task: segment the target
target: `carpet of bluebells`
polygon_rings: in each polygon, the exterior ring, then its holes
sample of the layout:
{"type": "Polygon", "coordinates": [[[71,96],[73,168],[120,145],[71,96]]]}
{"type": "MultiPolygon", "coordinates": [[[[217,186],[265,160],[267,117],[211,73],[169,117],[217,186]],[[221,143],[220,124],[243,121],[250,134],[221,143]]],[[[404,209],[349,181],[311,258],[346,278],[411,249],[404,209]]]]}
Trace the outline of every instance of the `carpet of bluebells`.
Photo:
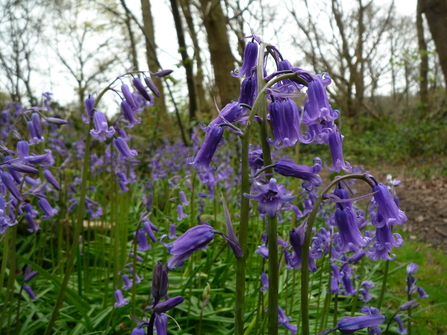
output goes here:
{"type": "Polygon", "coordinates": [[[399,205],[396,189],[400,182],[388,176],[387,180],[377,180],[360,166],[351,166],[343,157],[343,136],[337,126],[340,113],[329,104],[325,87],[331,84],[330,73],[314,74],[290,64],[275,46],[266,43],[256,36],[249,36],[242,67],[228,76],[228,80],[241,80],[241,95],[220,109],[212,122],[193,128],[189,145],[169,140],[151,143],[143,136],[133,136],[133,131],[144,123],[144,115],[151,112],[159,92],[153,81],[171,75],[169,69],[155,73],[134,71],[120,75],[101,91],[87,98],[81,126],[65,119],[51,107],[52,93],[43,93],[41,106],[30,107],[12,103],[5,106],[1,115],[0,249],[1,253],[0,284],[0,334],[305,334],[411,334],[412,311],[427,294],[416,283],[418,265],[406,263],[406,282],[400,289],[402,295],[391,295],[387,286],[389,263],[396,259],[393,250],[405,242],[394,230],[408,220],[399,205]],[[325,163],[318,156],[309,162],[299,161],[299,147],[311,143],[326,147],[333,160],[325,163]],[[103,94],[117,94],[121,98],[120,113],[109,119],[100,108],[103,94]],[[355,190],[361,182],[370,190],[362,195],[355,190]],[[297,106],[296,97],[304,98],[303,106],[297,106]],[[332,180],[323,180],[320,175],[326,175],[331,172],[332,180]]]}

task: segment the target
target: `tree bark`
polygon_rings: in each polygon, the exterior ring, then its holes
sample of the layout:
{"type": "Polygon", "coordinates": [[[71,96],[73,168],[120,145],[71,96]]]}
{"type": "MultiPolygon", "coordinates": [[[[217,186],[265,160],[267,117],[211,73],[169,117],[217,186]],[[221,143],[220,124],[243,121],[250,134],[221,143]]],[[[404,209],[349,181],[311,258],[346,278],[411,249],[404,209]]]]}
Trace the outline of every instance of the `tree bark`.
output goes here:
{"type": "Polygon", "coordinates": [[[420,58],[419,73],[419,87],[420,101],[422,105],[428,105],[428,62],[427,45],[424,36],[424,31],[422,15],[422,2],[425,0],[418,0],[417,5],[417,14],[416,21],[418,41],[418,49],[420,58]]]}
{"type": "Polygon", "coordinates": [[[183,27],[178,6],[177,0],[170,0],[176,29],[182,62],[186,72],[186,77],[189,99],[189,125],[188,129],[192,132],[192,126],[196,119],[195,115],[197,110],[196,93],[194,82],[194,77],[193,72],[192,61],[188,56],[183,27]]]}
{"type": "Polygon", "coordinates": [[[225,105],[233,100],[237,100],[240,92],[240,82],[236,79],[231,77],[230,73],[235,69],[235,59],[231,51],[229,39],[227,33],[227,26],[226,28],[227,19],[222,10],[220,0],[200,0],[202,16],[207,34],[207,38],[211,57],[211,61],[214,70],[215,82],[220,100],[221,106],[225,105]]]}
{"type": "Polygon", "coordinates": [[[440,64],[444,75],[444,80],[447,94],[447,45],[446,41],[447,31],[447,0],[418,0],[418,8],[420,5],[420,11],[424,13],[427,19],[428,25],[435,44],[439,59],[440,64]]]}
{"type": "MultiPolygon", "coordinates": [[[[144,27],[143,27],[146,37],[146,53],[147,63],[150,71],[156,72],[160,69],[158,60],[157,59],[157,46],[155,42],[154,24],[151,9],[150,0],[141,0],[143,23],[144,27]]],[[[152,77],[153,80],[160,92],[160,97],[155,97],[156,105],[159,111],[159,116],[166,121],[167,117],[167,111],[165,101],[165,96],[163,88],[162,82],[159,78],[152,77]]]]}

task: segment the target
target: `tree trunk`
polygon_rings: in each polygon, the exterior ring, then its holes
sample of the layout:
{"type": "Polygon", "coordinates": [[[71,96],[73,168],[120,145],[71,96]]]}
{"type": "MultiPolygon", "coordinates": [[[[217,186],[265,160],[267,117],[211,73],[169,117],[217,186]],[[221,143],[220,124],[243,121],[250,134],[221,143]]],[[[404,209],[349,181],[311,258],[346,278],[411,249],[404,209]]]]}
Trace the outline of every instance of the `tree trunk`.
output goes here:
{"type": "MultiPolygon", "coordinates": [[[[141,0],[143,22],[145,35],[147,36],[146,43],[146,51],[147,63],[150,71],[156,72],[160,69],[158,60],[157,59],[157,46],[155,42],[155,38],[153,18],[152,16],[150,2],[149,0],[141,0]]],[[[153,80],[160,92],[160,98],[155,97],[156,106],[162,118],[166,123],[167,115],[167,111],[165,101],[165,95],[163,89],[162,81],[158,78],[152,77],[153,80]]]]}
{"type": "Polygon", "coordinates": [[[447,45],[446,41],[447,31],[447,0],[418,0],[418,8],[420,5],[420,12],[425,14],[431,34],[433,38],[435,44],[439,59],[440,63],[444,76],[445,87],[447,93],[447,45]]]}
{"type": "Polygon", "coordinates": [[[131,18],[128,7],[127,6],[125,2],[125,0],[121,0],[122,5],[125,10],[126,17],[125,22],[126,27],[128,31],[130,43],[130,49],[132,60],[132,65],[134,69],[134,70],[138,70],[138,60],[134,35],[132,29],[131,22],[131,18]]]}
{"type": "Polygon", "coordinates": [[[182,62],[186,72],[186,77],[189,99],[189,128],[191,133],[193,123],[195,122],[196,118],[195,114],[197,110],[196,95],[194,81],[192,62],[188,55],[187,50],[184,33],[179,10],[177,0],[170,0],[176,29],[182,62]]]}
{"type": "MultiPolygon", "coordinates": [[[[197,35],[194,24],[193,18],[190,9],[190,0],[180,0],[179,2],[188,27],[189,32],[194,48],[194,58],[196,61],[197,72],[195,78],[195,83],[197,98],[198,111],[208,116],[211,116],[211,109],[206,99],[205,92],[203,85],[203,64],[202,59],[200,53],[200,48],[197,35]]],[[[197,116],[200,118],[200,115],[197,116]]]]}
{"type": "Polygon", "coordinates": [[[420,100],[421,104],[426,106],[428,103],[428,62],[427,45],[424,36],[424,31],[422,15],[422,2],[425,0],[418,0],[417,7],[417,14],[416,21],[418,41],[418,49],[420,58],[419,73],[419,80],[420,100]]]}
{"type": "Polygon", "coordinates": [[[211,59],[214,71],[215,81],[222,106],[238,98],[240,91],[240,84],[238,80],[231,77],[230,73],[235,69],[235,59],[231,51],[229,39],[227,33],[227,26],[226,28],[227,19],[224,14],[219,0],[200,0],[203,20],[207,33],[207,37],[211,59]]]}

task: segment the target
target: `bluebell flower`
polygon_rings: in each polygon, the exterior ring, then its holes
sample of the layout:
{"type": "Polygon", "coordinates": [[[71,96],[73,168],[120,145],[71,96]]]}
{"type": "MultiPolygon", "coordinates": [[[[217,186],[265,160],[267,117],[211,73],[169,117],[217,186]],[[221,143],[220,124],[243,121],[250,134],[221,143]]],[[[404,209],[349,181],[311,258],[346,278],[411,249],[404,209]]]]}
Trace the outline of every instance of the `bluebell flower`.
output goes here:
{"type": "Polygon", "coordinates": [[[233,77],[241,78],[245,75],[250,75],[252,70],[256,65],[257,64],[258,52],[258,44],[255,42],[248,42],[247,44],[244,52],[243,63],[241,68],[231,73],[233,77]]]}
{"type": "Polygon", "coordinates": [[[133,285],[129,278],[126,274],[123,274],[122,277],[124,283],[122,287],[123,290],[127,290],[131,289],[133,285]]]}
{"type": "Polygon", "coordinates": [[[378,192],[374,194],[374,199],[378,207],[378,211],[381,215],[381,220],[373,220],[373,224],[377,227],[381,227],[386,224],[389,225],[401,224],[408,220],[405,213],[398,208],[388,188],[383,184],[379,183],[373,187],[373,192],[378,192]]]}
{"type": "Polygon", "coordinates": [[[145,233],[144,232],[141,228],[137,231],[137,235],[139,247],[138,250],[141,251],[146,251],[151,249],[151,245],[148,244],[145,233]]]}
{"type": "Polygon", "coordinates": [[[419,287],[418,286],[417,291],[419,294],[419,298],[426,298],[430,296],[425,292],[423,288],[419,287]]]}
{"type": "Polygon", "coordinates": [[[153,312],[158,313],[163,313],[173,308],[178,305],[184,301],[184,298],[180,296],[177,296],[170,298],[162,302],[157,303],[152,309],[153,309],[153,312]]]}
{"type": "Polygon", "coordinates": [[[223,126],[215,125],[210,127],[206,133],[205,139],[202,145],[197,154],[193,157],[187,159],[187,163],[192,165],[198,169],[202,169],[206,171],[213,171],[217,169],[211,165],[211,161],[217,149],[218,145],[222,143],[223,135],[223,126]]]}
{"type": "Polygon", "coordinates": [[[268,108],[269,113],[268,118],[271,122],[274,138],[275,140],[267,139],[268,143],[275,146],[278,149],[290,146],[294,146],[297,142],[306,143],[312,143],[312,138],[307,135],[303,136],[300,129],[300,112],[294,101],[290,99],[279,99],[271,102],[268,108]]]}
{"type": "Polygon", "coordinates": [[[57,180],[53,175],[48,169],[44,169],[44,170],[43,174],[48,183],[50,183],[56,190],[60,190],[61,189],[58,181],[57,180]]]}
{"type": "Polygon", "coordinates": [[[398,325],[398,331],[396,331],[400,334],[407,334],[407,332],[406,328],[405,328],[402,320],[400,315],[396,315],[394,318],[398,325]]]}
{"type": "Polygon", "coordinates": [[[36,136],[39,141],[40,142],[44,141],[44,138],[42,133],[41,120],[40,115],[37,113],[32,113],[32,121],[36,136]]]}
{"type": "Polygon", "coordinates": [[[347,172],[351,172],[352,169],[350,164],[344,160],[343,149],[342,145],[343,137],[336,126],[333,127],[336,129],[332,129],[328,137],[328,141],[331,153],[332,159],[332,165],[328,168],[326,162],[325,165],[329,171],[336,172],[340,172],[340,168],[347,172]]]}
{"type": "Polygon", "coordinates": [[[119,160],[122,161],[127,161],[137,156],[138,154],[136,150],[130,150],[125,140],[120,137],[118,137],[114,139],[114,144],[119,154],[119,160]]]}
{"type": "Polygon", "coordinates": [[[304,107],[303,123],[310,125],[316,123],[320,123],[321,120],[328,121],[333,121],[339,117],[340,113],[337,111],[333,111],[328,101],[327,94],[322,82],[320,81],[319,77],[316,77],[315,80],[310,81],[309,83],[306,100],[304,107]]]}
{"type": "Polygon", "coordinates": [[[252,195],[244,193],[245,198],[256,200],[258,203],[258,209],[259,213],[267,215],[271,217],[275,217],[278,210],[287,202],[292,200],[296,197],[294,196],[287,195],[288,191],[285,189],[284,185],[276,183],[276,179],[271,178],[268,184],[261,184],[256,181],[253,185],[254,189],[260,193],[252,195]]]}
{"type": "Polygon", "coordinates": [[[298,328],[296,325],[292,325],[288,322],[291,320],[291,317],[287,317],[284,312],[282,308],[278,306],[278,324],[279,326],[283,326],[290,331],[291,334],[293,335],[297,333],[298,328]]]}
{"type": "Polygon", "coordinates": [[[154,73],[153,74],[154,76],[158,78],[162,78],[167,76],[171,74],[174,71],[171,69],[164,69],[166,70],[161,70],[154,73]]]}
{"type": "MultiPolygon", "coordinates": [[[[371,260],[375,261],[379,260],[393,260],[395,257],[395,255],[389,255],[393,248],[394,247],[401,247],[403,243],[403,240],[400,234],[396,233],[392,233],[390,226],[385,225],[381,228],[376,228],[374,239],[373,243],[368,246],[367,254],[371,260]]],[[[378,213],[378,217],[382,214],[378,213]]]]}
{"type": "Polygon", "coordinates": [[[108,127],[108,125],[106,117],[103,113],[97,110],[94,112],[93,121],[95,129],[90,130],[90,133],[93,138],[102,142],[106,140],[106,137],[112,137],[115,132],[113,126],[108,127]]]}
{"type": "Polygon", "coordinates": [[[84,114],[82,114],[82,119],[84,123],[89,123],[91,118],[93,117],[93,110],[95,102],[93,95],[89,94],[88,98],[86,99],[84,103],[85,107],[86,115],[84,114]]]}
{"type": "Polygon", "coordinates": [[[35,294],[31,288],[31,287],[27,285],[23,285],[23,288],[27,293],[32,300],[36,300],[37,298],[35,294]]]}
{"type": "Polygon", "coordinates": [[[116,288],[114,295],[115,295],[116,303],[113,305],[117,308],[123,307],[129,303],[129,301],[123,297],[123,294],[121,290],[117,289],[116,288]]]}
{"type": "Polygon", "coordinates": [[[139,78],[138,79],[137,77],[132,80],[135,87],[145,100],[150,101],[154,100],[153,99],[147,91],[146,89],[139,78]]]}
{"type": "Polygon", "coordinates": [[[205,224],[196,226],[188,230],[175,241],[167,244],[164,244],[170,254],[174,256],[167,262],[167,267],[171,270],[176,266],[182,265],[184,261],[188,259],[195,251],[201,250],[207,247],[208,243],[214,239],[213,227],[205,224]]]}
{"type": "Polygon", "coordinates": [[[343,282],[345,288],[345,292],[344,294],[348,296],[354,295],[357,291],[353,285],[352,286],[352,282],[350,278],[346,273],[342,278],[342,282],[343,282]]]}
{"type": "Polygon", "coordinates": [[[1,173],[0,171],[0,176],[1,180],[6,188],[10,191],[11,195],[15,197],[17,200],[22,201],[23,201],[23,199],[19,191],[19,190],[15,184],[10,173],[3,171],[1,173]]]}
{"type": "Polygon", "coordinates": [[[153,272],[152,284],[151,291],[152,295],[156,302],[155,304],[157,304],[159,300],[167,295],[168,287],[168,272],[163,266],[161,262],[158,262],[153,272]]]}
{"type": "MultiPolygon", "coordinates": [[[[306,231],[307,223],[303,222],[300,226],[291,230],[289,234],[290,244],[294,252],[288,256],[288,268],[300,269],[302,265],[302,247],[304,244],[305,235],[306,231]]],[[[316,256],[309,252],[309,256],[308,267],[309,271],[316,272],[317,270],[315,259],[319,258],[319,255],[316,256]]]]}
{"type": "Polygon", "coordinates": [[[163,313],[157,313],[155,317],[155,322],[154,322],[156,330],[156,334],[159,335],[167,335],[167,330],[168,322],[167,315],[163,313]]]}
{"type": "Polygon", "coordinates": [[[157,242],[157,238],[156,238],[154,233],[153,230],[153,226],[154,226],[147,218],[142,221],[144,230],[152,241],[152,242],[156,243],[157,242]]]}
{"type": "Polygon", "coordinates": [[[349,317],[345,317],[338,321],[337,325],[340,332],[344,334],[352,334],[359,330],[366,328],[372,328],[376,327],[379,331],[377,334],[380,334],[380,329],[378,325],[386,321],[386,316],[379,314],[378,310],[374,309],[371,313],[368,308],[368,314],[363,316],[349,317]]]}
{"type": "Polygon", "coordinates": [[[264,273],[262,271],[261,276],[261,283],[262,285],[260,289],[261,292],[264,292],[268,290],[268,276],[264,273]]]}
{"type": "MultiPolygon", "coordinates": [[[[131,107],[131,110],[135,110],[137,109],[137,105],[135,103],[132,93],[131,93],[128,85],[124,84],[122,84],[121,87],[121,91],[123,94],[125,98],[126,104],[131,107]]],[[[122,104],[121,105],[122,107],[122,104]]]]}
{"type": "Polygon", "coordinates": [[[183,208],[183,206],[179,204],[180,205],[177,205],[178,218],[176,219],[179,221],[184,220],[182,219],[189,217],[184,213],[183,208]]]}
{"type": "Polygon", "coordinates": [[[210,122],[209,127],[202,127],[203,131],[207,131],[213,127],[218,125],[225,124],[231,124],[235,122],[243,120],[245,115],[246,108],[240,106],[239,102],[232,101],[232,102],[227,104],[220,112],[219,110],[217,118],[210,122]]]}
{"type": "Polygon", "coordinates": [[[42,218],[44,220],[51,218],[59,212],[59,208],[53,208],[45,198],[42,198],[37,201],[38,205],[42,210],[44,212],[44,216],[43,214],[42,218]]]}
{"type": "Polygon", "coordinates": [[[35,221],[33,217],[30,213],[25,213],[25,215],[24,216],[30,227],[28,230],[28,231],[32,233],[40,229],[40,227],[35,221]]]}
{"type": "Polygon", "coordinates": [[[144,80],[148,88],[158,97],[160,97],[160,92],[159,90],[155,84],[150,77],[144,77],[144,80]]]}
{"type": "Polygon", "coordinates": [[[274,171],[284,176],[297,178],[305,181],[302,185],[306,190],[311,191],[315,187],[321,186],[322,180],[318,173],[321,172],[321,161],[318,157],[313,160],[316,161],[315,165],[311,167],[304,165],[299,165],[289,160],[279,160],[274,163],[275,164],[274,171]]]}
{"type": "Polygon", "coordinates": [[[252,75],[247,75],[245,79],[242,81],[241,86],[240,95],[238,99],[238,103],[243,103],[251,107],[253,106],[257,93],[257,85],[256,70],[255,72],[254,70],[252,75]]]}
{"type": "Polygon", "coordinates": [[[415,298],[414,300],[413,300],[406,302],[399,307],[398,310],[401,311],[414,309],[418,307],[419,305],[419,304],[415,298]]]}
{"type": "Polygon", "coordinates": [[[133,128],[135,124],[137,124],[141,123],[141,118],[137,118],[134,116],[134,112],[131,106],[126,99],[121,102],[121,108],[123,112],[123,115],[125,119],[127,125],[125,126],[128,128],[133,128]]]}

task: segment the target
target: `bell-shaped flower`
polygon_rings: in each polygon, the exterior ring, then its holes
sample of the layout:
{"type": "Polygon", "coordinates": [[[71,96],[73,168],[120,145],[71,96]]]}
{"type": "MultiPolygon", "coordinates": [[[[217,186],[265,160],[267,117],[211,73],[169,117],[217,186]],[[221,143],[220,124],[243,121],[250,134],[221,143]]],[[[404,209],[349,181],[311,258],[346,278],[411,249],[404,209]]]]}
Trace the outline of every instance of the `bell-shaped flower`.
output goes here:
{"type": "Polygon", "coordinates": [[[374,199],[378,208],[378,213],[380,213],[383,220],[373,220],[373,224],[377,227],[381,227],[385,224],[390,225],[401,224],[408,220],[405,213],[398,208],[388,188],[382,183],[379,183],[373,187],[373,192],[378,192],[374,194],[374,199]]]}
{"type": "Polygon", "coordinates": [[[179,221],[184,220],[182,219],[189,217],[184,213],[183,208],[183,206],[179,204],[180,205],[177,205],[178,218],[176,219],[179,221]]]}
{"type": "Polygon", "coordinates": [[[123,294],[121,290],[117,289],[114,294],[115,295],[116,303],[113,305],[117,308],[123,307],[129,303],[129,301],[123,297],[123,294]]]}
{"type": "Polygon", "coordinates": [[[238,99],[238,103],[243,103],[251,107],[253,106],[257,93],[257,84],[256,71],[253,71],[253,74],[250,76],[248,76],[242,81],[241,86],[240,95],[238,99]]]}
{"type": "MultiPolygon", "coordinates": [[[[290,245],[291,245],[294,252],[289,255],[288,259],[286,259],[287,263],[289,269],[300,269],[302,265],[302,247],[304,244],[305,235],[306,231],[307,223],[305,222],[298,227],[291,230],[289,234],[290,241],[290,245]]],[[[313,272],[317,271],[315,260],[319,256],[315,257],[310,251],[309,253],[309,258],[308,267],[309,271],[313,272]]]]}
{"type": "Polygon", "coordinates": [[[289,323],[291,319],[291,317],[287,317],[282,308],[278,306],[278,324],[279,326],[283,326],[288,330],[289,330],[292,335],[296,334],[298,329],[299,328],[295,325],[292,325],[289,323]]]}
{"type": "Polygon", "coordinates": [[[138,248],[139,251],[146,251],[151,249],[151,245],[148,244],[146,236],[144,230],[140,229],[138,229],[137,233],[138,243],[139,247],[138,248]]]}
{"type": "Polygon", "coordinates": [[[133,83],[135,87],[144,99],[150,102],[151,101],[153,100],[142,83],[140,79],[136,77],[136,78],[133,79],[133,83]]]}
{"type": "Polygon", "coordinates": [[[93,138],[103,142],[104,141],[106,140],[106,137],[112,137],[115,132],[115,130],[112,126],[108,127],[108,125],[106,117],[103,113],[97,110],[96,110],[93,117],[93,121],[95,129],[90,130],[90,133],[93,138]]]}
{"type": "Polygon", "coordinates": [[[340,172],[340,168],[347,172],[351,172],[352,169],[350,164],[344,160],[343,149],[342,145],[343,137],[336,126],[334,129],[331,129],[328,139],[330,149],[332,158],[332,164],[329,168],[325,162],[325,165],[329,171],[336,172],[340,172]]]}
{"type": "Polygon", "coordinates": [[[288,192],[282,184],[277,184],[276,179],[271,178],[268,184],[260,184],[258,181],[253,184],[254,189],[260,193],[251,195],[244,193],[245,198],[256,200],[258,203],[258,209],[259,213],[267,215],[271,217],[275,217],[277,212],[287,202],[292,200],[296,197],[288,195],[288,192]]]}
{"type": "MultiPolygon", "coordinates": [[[[144,77],[144,80],[148,88],[158,97],[161,95],[159,90],[155,84],[150,77],[144,77]]],[[[148,101],[150,101],[149,99],[148,101]]]]}
{"type": "Polygon", "coordinates": [[[60,210],[56,207],[57,208],[53,208],[45,198],[42,198],[37,201],[38,205],[42,210],[44,213],[44,215],[42,217],[43,220],[49,219],[50,218],[57,214],[59,211],[60,210]]]}
{"type": "Polygon", "coordinates": [[[48,169],[45,169],[43,173],[44,176],[48,183],[50,183],[56,190],[60,190],[61,188],[59,183],[55,177],[53,175],[48,169]]]}
{"type": "Polygon", "coordinates": [[[82,119],[84,123],[89,123],[91,118],[93,117],[93,112],[95,101],[93,95],[89,94],[88,98],[84,102],[86,114],[82,114],[82,119]]]}
{"type": "Polygon", "coordinates": [[[156,302],[160,300],[162,298],[166,296],[168,289],[168,272],[163,266],[161,262],[158,262],[154,269],[152,281],[152,286],[151,291],[152,295],[156,302]]]}
{"type": "Polygon", "coordinates": [[[238,121],[240,121],[244,118],[246,108],[240,106],[239,102],[232,101],[232,102],[228,104],[220,111],[218,111],[218,117],[211,122],[208,127],[202,129],[207,131],[215,126],[222,124],[231,124],[238,121]]]}
{"type": "Polygon", "coordinates": [[[36,300],[37,298],[35,294],[31,288],[31,287],[27,285],[23,285],[23,288],[27,293],[32,300],[36,300]]]}
{"type": "Polygon", "coordinates": [[[127,128],[131,128],[136,124],[142,123],[141,122],[141,118],[136,118],[134,115],[133,109],[126,99],[121,102],[121,108],[123,112],[123,115],[127,124],[126,126],[127,128]]]}
{"type": "MultiPolygon", "coordinates": [[[[207,247],[208,243],[214,239],[213,227],[205,224],[196,226],[188,230],[175,241],[167,244],[164,244],[170,254],[174,256],[168,261],[167,265],[168,269],[172,270],[176,266],[182,265],[184,261],[188,259],[195,251],[201,250],[207,247]]],[[[162,239],[166,236],[164,235],[162,239]]]]}
{"type": "Polygon", "coordinates": [[[157,313],[155,317],[154,323],[156,330],[156,334],[159,335],[167,335],[168,319],[166,314],[162,313],[157,313]]]}
{"type": "Polygon", "coordinates": [[[294,101],[290,99],[279,99],[271,102],[268,108],[269,113],[268,118],[270,120],[273,130],[274,140],[267,139],[268,143],[275,146],[278,149],[290,146],[294,146],[297,142],[306,143],[312,143],[312,139],[309,135],[304,136],[301,134],[300,125],[300,113],[294,101]]]}
{"type": "Polygon", "coordinates": [[[197,154],[193,157],[187,159],[187,163],[192,165],[198,169],[202,169],[206,171],[213,171],[217,169],[211,165],[211,161],[217,149],[218,145],[222,143],[223,135],[223,126],[215,125],[209,128],[206,134],[205,139],[202,145],[197,154]]]}
{"type": "Polygon", "coordinates": [[[304,107],[303,123],[310,125],[316,123],[320,123],[322,120],[327,121],[332,121],[338,118],[340,114],[338,111],[333,111],[329,103],[326,91],[322,83],[318,77],[309,83],[307,94],[307,98],[304,107]]]}
{"type": "Polygon", "coordinates": [[[242,67],[239,69],[231,73],[232,76],[237,78],[241,78],[245,75],[250,75],[253,68],[256,66],[258,57],[258,44],[255,42],[248,42],[245,49],[244,54],[242,67]]]}
{"type": "Polygon", "coordinates": [[[136,150],[131,150],[124,139],[120,137],[118,137],[114,139],[114,144],[119,154],[119,160],[122,161],[127,161],[137,156],[138,154],[136,150]]]}
{"type": "Polygon", "coordinates": [[[15,184],[12,177],[10,173],[2,171],[1,173],[0,171],[0,177],[2,182],[6,188],[10,191],[11,195],[15,197],[17,200],[22,201],[23,201],[23,199],[19,191],[19,190],[15,184]]]}
{"type": "Polygon", "coordinates": [[[345,317],[338,321],[337,325],[340,332],[344,334],[352,334],[360,330],[365,328],[369,328],[378,327],[379,324],[385,322],[386,318],[384,315],[379,314],[376,308],[374,312],[363,316],[349,317],[345,317]]]}
{"type": "Polygon", "coordinates": [[[122,84],[121,87],[121,92],[123,93],[125,100],[132,110],[136,110],[137,108],[137,106],[134,100],[134,98],[131,92],[130,91],[129,86],[125,84],[122,84]]]}
{"type": "MultiPolygon", "coordinates": [[[[393,247],[401,247],[403,243],[403,240],[400,234],[396,233],[392,233],[391,226],[384,225],[380,228],[376,228],[374,239],[373,243],[368,246],[367,254],[371,260],[375,261],[379,260],[393,260],[395,257],[395,255],[390,256],[389,253],[392,251],[393,247]]],[[[382,216],[379,212],[377,216],[382,216]]]]}
{"type": "Polygon", "coordinates": [[[37,113],[32,113],[32,121],[35,132],[35,134],[39,141],[40,142],[44,141],[43,134],[42,135],[41,119],[39,114],[37,113]]]}
{"type": "Polygon", "coordinates": [[[305,181],[302,185],[306,190],[311,191],[315,187],[321,186],[322,180],[318,174],[321,170],[321,161],[319,158],[315,158],[316,164],[311,167],[303,165],[299,165],[289,160],[279,160],[274,163],[275,164],[274,171],[284,176],[297,178],[305,181]]]}

